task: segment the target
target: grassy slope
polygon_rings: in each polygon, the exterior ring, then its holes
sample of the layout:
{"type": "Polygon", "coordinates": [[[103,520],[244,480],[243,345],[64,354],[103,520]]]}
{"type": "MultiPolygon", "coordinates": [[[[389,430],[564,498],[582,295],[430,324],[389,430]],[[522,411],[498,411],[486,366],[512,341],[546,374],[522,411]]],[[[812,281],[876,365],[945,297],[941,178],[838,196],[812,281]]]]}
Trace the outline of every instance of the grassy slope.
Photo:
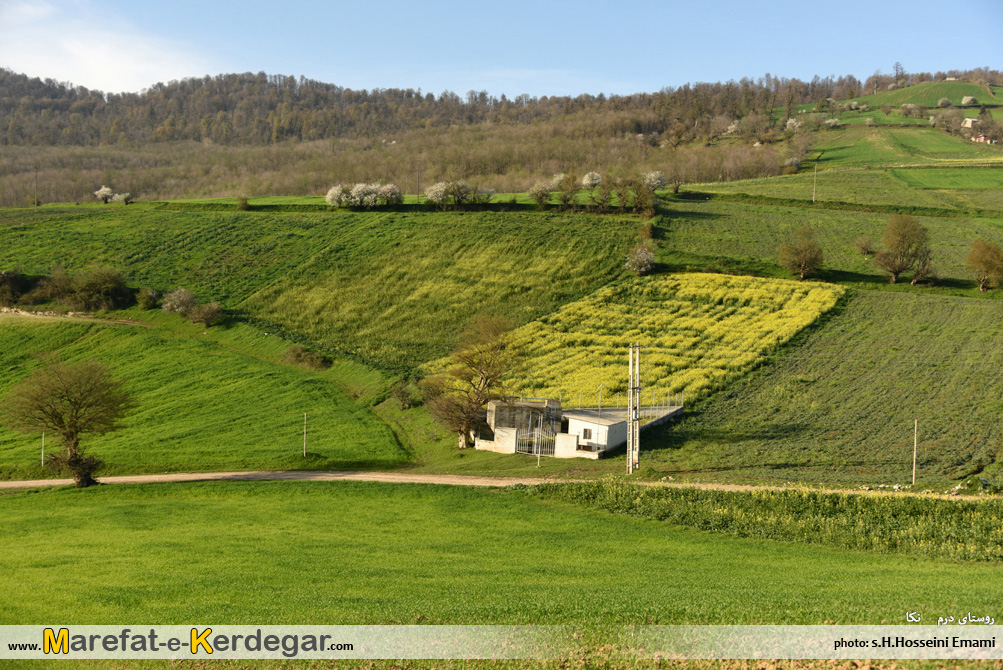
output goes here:
{"type": "Polygon", "coordinates": [[[1003,148],[969,142],[934,129],[868,128],[850,127],[820,134],[812,150],[813,161],[795,175],[772,178],[694,185],[689,189],[722,194],[789,199],[809,204],[814,196],[822,209],[829,203],[848,203],[862,209],[872,206],[888,208],[942,210],[947,214],[956,211],[1003,212],[1003,198],[998,193],[1003,172],[994,167],[984,168],[979,165],[1003,163],[1003,148]],[[817,175],[812,171],[816,161],[819,168],[817,175]]]}
{"type": "Polygon", "coordinates": [[[998,146],[976,143],[950,135],[936,128],[888,128],[847,127],[836,130],[822,132],[813,146],[813,151],[821,153],[820,167],[874,166],[908,164],[936,164],[945,161],[999,161],[1003,156],[1003,150],[998,146]]]}
{"type": "MultiPolygon", "coordinates": [[[[83,444],[108,463],[105,474],[271,468],[391,468],[408,460],[389,429],[368,409],[356,403],[335,380],[340,370],[312,372],[278,363],[288,343],[241,325],[205,329],[181,322],[176,316],[136,311],[131,315],[151,323],[114,325],[68,320],[45,320],[0,315],[0,394],[39,364],[29,356],[33,352],[58,351],[67,361],[94,358],[107,362],[137,402],[127,416],[124,429],[104,436],[86,436],[83,444]],[[302,412],[308,412],[308,459],[302,456],[302,412]]],[[[40,469],[40,436],[18,434],[0,426],[0,478],[51,476],[40,469]]],[[[57,449],[58,441],[50,433],[49,450],[57,449]]]]}
{"type": "Polygon", "coordinates": [[[946,82],[948,81],[919,84],[889,91],[884,91],[874,94],[860,97],[856,99],[871,106],[878,106],[886,103],[897,107],[903,104],[914,104],[926,107],[937,107],[938,101],[942,98],[947,98],[955,105],[960,105],[964,96],[974,96],[980,103],[989,104],[998,104],[998,100],[987,91],[985,87],[968,82],[960,81],[946,82]]]}
{"type": "Polygon", "coordinates": [[[903,612],[922,603],[930,612],[991,611],[1001,574],[992,566],[874,554],[767,541],[735,539],[533,501],[520,492],[409,485],[274,482],[125,486],[15,494],[0,498],[5,520],[0,537],[9,548],[0,558],[0,583],[6,596],[0,624],[50,623],[73,611],[73,623],[243,623],[248,624],[573,623],[588,627],[633,623],[899,623],[903,612]],[[622,564],[644,578],[623,579],[622,564]]]}
{"type": "Polygon", "coordinates": [[[337,351],[352,354],[378,367],[400,370],[445,354],[460,328],[477,313],[501,314],[521,325],[591,291],[621,274],[625,251],[636,242],[637,220],[537,213],[325,213],[163,211],[141,205],[122,207],[44,207],[39,214],[17,209],[0,211],[0,267],[20,266],[26,272],[44,273],[62,261],[69,269],[99,262],[124,269],[131,283],[163,289],[183,284],[204,299],[217,299],[227,308],[253,312],[337,351]]]}
{"type": "Polygon", "coordinates": [[[645,463],[665,473],[695,475],[703,479],[753,479],[777,481],[907,483],[911,475],[913,419],[920,419],[919,486],[946,486],[947,480],[991,465],[1003,447],[1003,429],[998,422],[1003,402],[987,390],[1002,384],[1003,349],[997,336],[1003,305],[994,302],[908,293],[890,294],[864,291],[849,300],[842,314],[831,317],[824,327],[809,333],[801,343],[720,395],[694,409],[685,420],[649,437],[645,463]]]}
{"type": "MultiPolygon", "coordinates": [[[[906,290],[900,286],[888,286],[883,274],[870,258],[861,254],[855,247],[856,238],[867,236],[879,247],[888,214],[710,200],[706,201],[681,201],[676,205],[666,227],[658,230],[661,237],[659,261],[670,266],[686,266],[701,269],[719,262],[769,275],[790,276],[777,266],[777,248],[788,240],[793,230],[804,225],[812,226],[824,251],[825,268],[821,277],[826,280],[877,289],[906,290]]],[[[945,280],[934,293],[962,288],[967,292],[972,285],[966,261],[973,240],[980,237],[1003,244],[1003,214],[998,218],[917,216],[917,220],[928,229],[937,270],[945,280]]]]}

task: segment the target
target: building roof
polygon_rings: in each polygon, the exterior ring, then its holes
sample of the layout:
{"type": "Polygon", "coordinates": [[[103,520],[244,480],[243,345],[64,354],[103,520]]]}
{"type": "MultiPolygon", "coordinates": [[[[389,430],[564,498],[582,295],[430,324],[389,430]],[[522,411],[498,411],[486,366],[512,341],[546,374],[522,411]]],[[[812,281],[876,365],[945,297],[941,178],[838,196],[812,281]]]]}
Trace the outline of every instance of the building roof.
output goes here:
{"type": "Polygon", "coordinates": [[[612,414],[603,414],[601,417],[595,410],[564,410],[564,417],[570,420],[574,420],[595,425],[606,426],[610,426],[627,422],[624,418],[616,416],[612,414]]]}

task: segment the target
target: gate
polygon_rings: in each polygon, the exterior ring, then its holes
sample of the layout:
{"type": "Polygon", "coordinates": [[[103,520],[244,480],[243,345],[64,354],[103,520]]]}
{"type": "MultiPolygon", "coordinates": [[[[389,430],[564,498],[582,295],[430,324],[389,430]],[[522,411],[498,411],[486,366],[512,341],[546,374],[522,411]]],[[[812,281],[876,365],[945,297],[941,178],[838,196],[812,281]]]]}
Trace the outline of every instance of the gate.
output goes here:
{"type": "Polygon", "coordinates": [[[531,430],[517,430],[516,447],[516,453],[547,456],[554,456],[556,440],[556,431],[552,423],[544,421],[540,416],[531,430]]]}

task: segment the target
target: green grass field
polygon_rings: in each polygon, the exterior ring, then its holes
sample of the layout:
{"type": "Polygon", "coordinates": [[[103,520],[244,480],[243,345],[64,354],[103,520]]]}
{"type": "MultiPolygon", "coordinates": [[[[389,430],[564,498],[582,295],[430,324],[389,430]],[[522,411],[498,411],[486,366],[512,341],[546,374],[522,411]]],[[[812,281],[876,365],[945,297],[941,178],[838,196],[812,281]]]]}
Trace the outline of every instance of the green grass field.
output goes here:
{"type": "MultiPolygon", "coordinates": [[[[340,369],[312,372],[279,362],[289,343],[242,325],[204,329],[159,312],[134,311],[133,316],[150,320],[144,323],[116,324],[0,315],[0,393],[21,380],[38,364],[30,354],[54,351],[71,361],[93,358],[107,363],[137,403],[120,430],[107,435],[83,437],[82,444],[107,463],[104,474],[263,469],[393,468],[409,460],[386,425],[366,407],[355,402],[337,381],[340,369]],[[307,459],[302,456],[303,412],[308,412],[307,459]]],[[[0,426],[0,477],[11,479],[53,476],[41,469],[41,435],[23,435],[0,426]]],[[[60,447],[55,435],[47,436],[50,452],[60,447]]]]}
{"type": "MultiPolygon", "coordinates": [[[[720,267],[772,276],[790,277],[777,264],[777,248],[789,240],[794,229],[806,225],[812,227],[824,253],[824,269],[820,276],[827,281],[875,290],[907,290],[899,285],[889,287],[883,273],[870,257],[862,255],[854,243],[859,237],[869,237],[876,248],[880,248],[882,234],[888,218],[888,214],[739,202],[690,200],[679,202],[661,233],[659,261],[668,267],[697,269],[720,267]]],[[[940,292],[961,290],[964,295],[973,295],[970,270],[966,262],[973,241],[980,237],[1001,244],[1003,240],[1003,218],[947,217],[920,216],[916,219],[928,229],[936,267],[944,281],[927,291],[940,292]]]]}
{"type": "Polygon", "coordinates": [[[977,143],[958,137],[952,136],[939,129],[928,127],[913,129],[851,126],[835,130],[821,132],[812,148],[813,152],[820,152],[819,167],[842,166],[878,166],[923,165],[946,162],[995,162],[1003,160],[1003,147],[977,143]]]}
{"type": "Polygon", "coordinates": [[[897,179],[916,189],[934,189],[967,190],[1003,189],[1003,169],[992,168],[982,169],[957,169],[953,168],[945,169],[929,168],[931,169],[892,170],[891,174],[897,179]]]}
{"type": "Polygon", "coordinates": [[[859,292],[848,301],[844,309],[804,336],[801,341],[726,391],[692,409],[685,419],[648,436],[642,463],[665,475],[734,481],[813,482],[908,484],[911,478],[914,419],[919,419],[918,487],[945,489],[952,480],[979,471],[995,476],[1003,435],[998,417],[1003,411],[1003,400],[988,391],[1003,383],[1003,353],[996,328],[1003,317],[1001,302],[909,293],[859,292]]]}
{"type": "Polygon", "coordinates": [[[709,193],[740,194],[797,200],[806,203],[812,203],[813,192],[818,203],[851,203],[865,210],[868,206],[907,207],[918,207],[956,209],[955,205],[937,193],[920,190],[905,181],[896,178],[896,174],[918,172],[922,170],[899,170],[895,172],[878,169],[820,169],[817,175],[808,167],[797,174],[763,179],[755,179],[694,185],[688,188],[709,193]]]}
{"type": "Polygon", "coordinates": [[[19,493],[0,497],[5,519],[0,535],[8,548],[0,558],[5,604],[1,624],[42,624],[71,619],[76,624],[212,622],[218,624],[402,624],[569,623],[591,628],[629,624],[721,623],[740,624],[900,623],[903,613],[924,604],[929,612],[993,611],[1000,574],[994,565],[888,555],[716,535],[554,503],[541,503],[518,491],[356,483],[245,482],[131,486],[19,493]],[[624,565],[643,578],[624,579],[624,565]]]}

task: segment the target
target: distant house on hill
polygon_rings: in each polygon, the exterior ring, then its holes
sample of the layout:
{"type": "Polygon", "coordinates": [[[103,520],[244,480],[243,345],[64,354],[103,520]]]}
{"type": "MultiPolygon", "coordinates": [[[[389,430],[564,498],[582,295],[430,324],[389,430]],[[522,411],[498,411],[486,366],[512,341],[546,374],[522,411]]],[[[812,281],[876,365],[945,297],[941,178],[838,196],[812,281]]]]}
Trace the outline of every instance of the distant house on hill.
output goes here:
{"type": "Polygon", "coordinates": [[[971,129],[978,125],[978,119],[973,117],[968,117],[963,120],[961,124],[963,128],[967,128],[971,129]]]}
{"type": "Polygon", "coordinates": [[[997,144],[996,140],[988,138],[984,133],[979,133],[971,137],[971,141],[980,143],[997,144]]]}

